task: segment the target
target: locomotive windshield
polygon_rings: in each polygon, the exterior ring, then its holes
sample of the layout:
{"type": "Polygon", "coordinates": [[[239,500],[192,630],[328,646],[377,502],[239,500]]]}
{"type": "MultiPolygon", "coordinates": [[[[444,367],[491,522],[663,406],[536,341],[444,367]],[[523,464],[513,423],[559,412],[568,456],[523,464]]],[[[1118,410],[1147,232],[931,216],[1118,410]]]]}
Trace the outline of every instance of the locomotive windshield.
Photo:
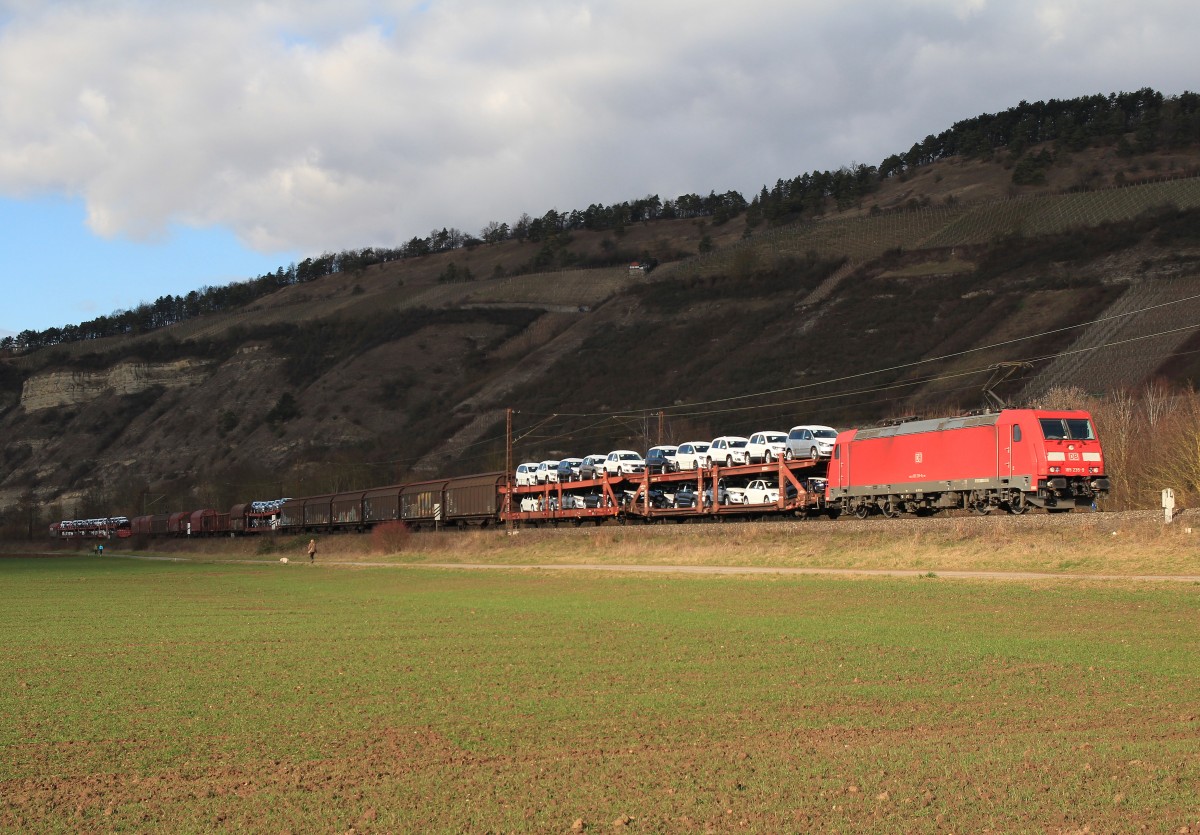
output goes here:
{"type": "Polygon", "coordinates": [[[1095,440],[1095,435],[1089,420],[1082,418],[1041,418],[1039,422],[1042,426],[1044,438],[1048,440],[1095,440]]]}

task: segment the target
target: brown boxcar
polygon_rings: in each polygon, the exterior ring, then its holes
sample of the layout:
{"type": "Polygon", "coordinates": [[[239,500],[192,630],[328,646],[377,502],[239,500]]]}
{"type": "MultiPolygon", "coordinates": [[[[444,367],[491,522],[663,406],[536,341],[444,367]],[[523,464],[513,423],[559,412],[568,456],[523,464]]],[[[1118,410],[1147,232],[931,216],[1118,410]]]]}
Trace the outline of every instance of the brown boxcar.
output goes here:
{"type": "Polygon", "coordinates": [[[170,514],[155,514],[150,517],[150,530],[152,535],[158,536],[167,535],[169,531],[170,514]]]}
{"type": "Polygon", "coordinates": [[[357,527],[363,523],[363,503],[364,491],[359,490],[334,495],[331,500],[332,525],[339,527],[357,527]]]}
{"type": "Polygon", "coordinates": [[[210,535],[229,531],[229,514],[219,514],[215,509],[202,509],[190,513],[190,535],[210,535]]]}
{"type": "Polygon", "coordinates": [[[401,518],[410,524],[437,523],[444,519],[444,489],[448,482],[443,480],[406,485],[402,486],[400,496],[401,518]]]}
{"type": "Polygon", "coordinates": [[[497,519],[499,508],[499,488],[505,481],[504,473],[490,473],[480,475],[468,476],[452,479],[446,484],[444,517],[447,522],[456,523],[474,523],[483,524],[497,519]]]}
{"type": "Polygon", "coordinates": [[[171,513],[168,519],[167,530],[169,534],[173,535],[184,536],[188,535],[191,512],[189,511],[171,513]]]}
{"type": "Polygon", "coordinates": [[[333,494],[327,494],[321,496],[311,497],[304,499],[304,527],[309,528],[330,526],[332,516],[331,505],[333,494]]]}
{"type": "Polygon", "coordinates": [[[133,518],[131,522],[131,530],[134,535],[152,535],[152,516],[147,515],[133,518]]]}
{"type": "Polygon", "coordinates": [[[403,487],[399,485],[391,486],[369,490],[363,494],[362,503],[364,521],[369,524],[400,520],[400,494],[403,487]]]}
{"type": "Polygon", "coordinates": [[[249,503],[240,503],[235,505],[230,509],[229,516],[228,528],[231,532],[242,533],[246,531],[247,525],[246,510],[250,507],[249,503]]]}
{"type": "Polygon", "coordinates": [[[304,507],[306,499],[302,498],[293,498],[287,500],[283,505],[280,512],[280,528],[285,529],[294,529],[303,528],[304,524],[304,507]]]}

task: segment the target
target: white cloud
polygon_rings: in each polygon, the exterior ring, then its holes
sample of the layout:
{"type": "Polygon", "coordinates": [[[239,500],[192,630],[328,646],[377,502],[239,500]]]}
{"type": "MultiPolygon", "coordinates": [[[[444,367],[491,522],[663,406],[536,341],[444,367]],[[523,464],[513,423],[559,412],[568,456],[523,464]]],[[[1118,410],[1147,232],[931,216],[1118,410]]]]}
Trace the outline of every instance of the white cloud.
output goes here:
{"type": "Polygon", "coordinates": [[[1200,12],[1193,4],[1152,0],[1143,3],[919,0],[854,4],[757,0],[702,9],[677,0],[542,2],[268,2],[51,4],[0,0],[0,194],[59,192],[85,197],[90,228],[106,236],[154,237],[171,223],[228,227],[254,248],[309,250],[400,242],[446,224],[476,231],[487,219],[511,220],[522,211],[577,208],[657,191],[664,197],[708,188],[750,191],[779,177],[858,161],[872,164],[958,119],[1032,100],[1152,86],[1173,94],[1189,85],[1200,12]]]}

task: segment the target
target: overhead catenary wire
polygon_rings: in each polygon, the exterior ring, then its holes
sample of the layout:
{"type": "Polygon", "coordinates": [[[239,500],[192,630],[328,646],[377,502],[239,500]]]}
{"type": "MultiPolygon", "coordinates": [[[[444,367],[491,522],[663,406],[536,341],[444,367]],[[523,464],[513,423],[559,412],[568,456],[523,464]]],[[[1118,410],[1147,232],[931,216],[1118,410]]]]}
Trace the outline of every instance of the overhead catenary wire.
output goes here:
{"type": "MultiPolygon", "coordinates": [[[[988,365],[964,370],[931,375],[881,385],[765,403],[670,413],[670,417],[683,418],[766,410],[805,403],[813,403],[900,389],[978,375],[992,367],[988,365]]],[[[572,438],[578,439],[581,434],[610,422],[637,431],[636,420],[656,409],[599,413],[563,413],[541,414],[544,419],[521,435],[521,439],[545,443],[572,438]],[[579,417],[601,418],[585,426],[538,436],[534,432],[556,418],[565,420],[579,417]]],[[[1200,328],[1200,322],[1105,343],[1101,345],[1063,351],[1025,358],[1027,362],[1040,363],[1066,356],[1097,351],[1200,328]]],[[[504,440],[499,437],[459,447],[464,451],[470,447],[504,440]]],[[[881,369],[876,372],[866,372],[838,379],[854,379],[894,369],[881,369]]],[[[711,405],[745,398],[724,398],[692,405],[711,405]]],[[[863,405],[894,401],[894,397],[863,401],[863,405]]],[[[1196,351],[1164,353],[1162,358],[1196,353],[1196,351]]],[[[780,393],[818,385],[818,384],[776,390],[780,393]]],[[[949,358],[985,349],[981,348],[945,356],[949,358]]],[[[948,391],[970,390],[972,386],[951,387],[948,391]]],[[[996,344],[1001,345],[1032,338],[1031,336],[996,344]]],[[[397,460],[393,463],[410,463],[420,459],[397,460]]],[[[1103,321],[1116,317],[1106,317],[1094,321],[1103,321]]],[[[916,364],[893,367],[898,369],[916,364]]]]}
{"type": "MultiPolygon", "coordinates": [[[[881,385],[771,402],[710,409],[696,409],[702,406],[712,406],[808,389],[951,359],[1003,347],[1188,301],[1200,299],[1200,293],[1118,314],[942,355],[810,383],[741,395],[682,404],[605,412],[573,413],[569,412],[535,413],[522,410],[521,414],[543,418],[514,439],[514,442],[530,440],[542,443],[573,438],[611,422],[636,430],[631,424],[648,414],[661,411],[668,417],[682,418],[765,410],[806,403],[819,402],[916,386],[980,374],[991,366],[976,367],[966,370],[932,375],[881,385]],[[557,419],[564,420],[592,417],[593,423],[546,435],[536,435],[537,430],[557,419]]],[[[1023,358],[1026,362],[1041,363],[1062,357],[1102,350],[1200,328],[1200,322],[1082,348],[1023,358]]],[[[506,436],[498,435],[455,446],[450,452],[456,454],[502,442],[506,436]]],[[[359,466],[392,466],[416,463],[423,455],[376,462],[360,462],[359,466]]],[[[1191,354],[1197,351],[1162,353],[1163,358],[1191,354]]],[[[864,402],[864,405],[889,401],[892,397],[864,402]]],[[[949,391],[963,390],[971,387],[953,387],[949,391]]]]}
{"type": "MultiPolygon", "coordinates": [[[[1153,310],[1190,301],[1200,300],[1200,294],[1193,295],[1095,319],[964,350],[871,370],[787,387],[682,404],[661,405],[599,413],[557,413],[565,417],[593,417],[604,414],[614,416],[618,415],[639,416],[645,413],[661,411],[671,414],[677,414],[677,410],[763,397],[827,385],[947,360],[971,354],[995,349],[1072,330],[1143,313],[1153,310]]],[[[1200,323],[1158,333],[1154,336],[1200,327],[1200,323]]],[[[1065,356],[1072,352],[1061,352],[1065,356]]],[[[1085,350],[1095,350],[1103,346],[1085,350]]]]}

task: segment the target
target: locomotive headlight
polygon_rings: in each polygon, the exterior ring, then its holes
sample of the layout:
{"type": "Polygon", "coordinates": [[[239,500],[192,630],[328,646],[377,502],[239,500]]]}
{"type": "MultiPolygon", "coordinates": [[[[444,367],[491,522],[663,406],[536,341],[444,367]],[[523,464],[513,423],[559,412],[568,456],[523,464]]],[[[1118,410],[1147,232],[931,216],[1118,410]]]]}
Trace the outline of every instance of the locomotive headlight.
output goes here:
{"type": "Polygon", "coordinates": [[[1094,466],[1089,468],[1089,472],[1093,474],[1097,474],[1101,471],[1099,467],[1094,467],[1094,466]]]}

